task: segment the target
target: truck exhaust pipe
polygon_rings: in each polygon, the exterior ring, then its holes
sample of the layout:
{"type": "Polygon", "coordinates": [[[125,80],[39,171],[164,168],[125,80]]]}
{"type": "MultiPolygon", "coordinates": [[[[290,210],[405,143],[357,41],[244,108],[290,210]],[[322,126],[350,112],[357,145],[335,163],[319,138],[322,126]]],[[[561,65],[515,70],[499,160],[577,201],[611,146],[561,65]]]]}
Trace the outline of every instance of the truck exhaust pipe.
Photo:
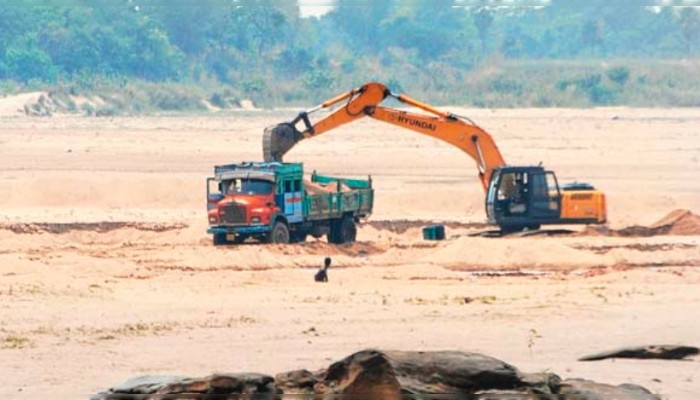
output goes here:
{"type": "Polygon", "coordinates": [[[263,158],[265,162],[281,162],[284,155],[298,142],[303,139],[301,132],[300,133],[292,123],[283,123],[265,128],[263,136],[263,158]]]}

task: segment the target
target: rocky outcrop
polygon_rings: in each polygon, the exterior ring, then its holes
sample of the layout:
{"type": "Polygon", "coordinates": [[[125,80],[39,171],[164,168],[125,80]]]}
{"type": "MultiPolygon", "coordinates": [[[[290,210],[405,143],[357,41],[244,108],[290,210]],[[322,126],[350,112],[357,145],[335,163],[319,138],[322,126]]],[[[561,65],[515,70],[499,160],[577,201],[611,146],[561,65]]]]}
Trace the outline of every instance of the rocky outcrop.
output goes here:
{"type": "Polygon", "coordinates": [[[654,346],[637,347],[623,348],[587,356],[580,358],[579,361],[595,361],[613,358],[651,359],[680,360],[700,354],[700,350],[696,347],[688,346],[660,345],[652,345],[654,346]]]}
{"type": "Polygon", "coordinates": [[[444,394],[479,395],[478,399],[501,399],[505,398],[538,399],[554,396],[558,399],[574,400],[596,400],[606,398],[634,398],[638,400],[659,400],[643,387],[629,384],[614,386],[583,380],[562,380],[559,376],[550,373],[528,374],[520,372],[517,368],[498,359],[475,353],[450,351],[421,352],[364,350],[353,354],[332,364],[326,369],[313,372],[304,369],[280,373],[274,377],[258,374],[219,374],[197,379],[174,376],[148,376],[131,379],[98,395],[102,399],[121,399],[128,395],[145,395],[142,399],[159,398],[169,394],[178,399],[182,394],[189,398],[212,398],[225,394],[236,394],[255,395],[255,399],[276,399],[286,395],[338,395],[361,394],[363,400],[397,400],[423,394],[444,394]]]}
{"type": "Polygon", "coordinates": [[[107,391],[97,395],[92,399],[134,399],[133,395],[153,395],[139,398],[146,398],[161,399],[165,395],[188,395],[187,397],[192,398],[190,395],[203,395],[199,398],[207,398],[206,394],[215,399],[214,395],[233,394],[256,394],[255,399],[262,399],[267,398],[266,393],[272,400],[278,392],[271,376],[253,373],[244,373],[242,374],[216,374],[201,378],[192,378],[177,376],[143,376],[131,379],[107,391]]]}
{"type": "Polygon", "coordinates": [[[617,386],[603,384],[581,379],[573,379],[562,382],[558,392],[562,399],[570,400],[599,400],[622,399],[649,400],[661,400],[658,396],[653,395],[650,391],[640,386],[629,384],[625,384],[617,386]]]}

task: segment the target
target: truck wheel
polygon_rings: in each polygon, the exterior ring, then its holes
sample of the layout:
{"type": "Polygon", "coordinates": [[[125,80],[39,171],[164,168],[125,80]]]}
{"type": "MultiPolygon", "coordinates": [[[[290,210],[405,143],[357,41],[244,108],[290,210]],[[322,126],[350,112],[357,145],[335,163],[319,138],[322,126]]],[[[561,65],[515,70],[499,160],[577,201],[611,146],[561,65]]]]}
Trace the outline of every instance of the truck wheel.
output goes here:
{"type": "Polygon", "coordinates": [[[341,244],[342,240],[340,236],[340,225],[341,225],[340,221],[332,220],[330,224],[329,230],[327,234],[327,239],[328,243],[333,244],[341,244]]]}
{"type": "Polygon", "coordinates": [[[271,231],[267,237],[267,242],[269,243],[284,244],[288,244],[290,240],[290,234],[287,226],[283,222],[279,221],[274,224],[274,225],[271,231]]]}
{"type": "Polygon", "coordinates": [[[356,238],[357,230],[354,220],[351,218],[345,218],[342,222],[340,227],[341,237],[342,243],[351,243],[355,242],[356,238]]]}
{"type": "Polygon", "coordinates": [[[225,233],[216,233],[218,234],[213,234],[213,245],[216,246],[226,245],[229,244],[225,233]]]}
{"type": "Polygon", "coordinates": [[[328,242],[334,244],[338,244],[351,243],[355,241],[356,237],[356,226],[352,218],[345,218],[340,221],[335,221],[331,223],[331,227],[330,231],[328,235],[328,242]]]}

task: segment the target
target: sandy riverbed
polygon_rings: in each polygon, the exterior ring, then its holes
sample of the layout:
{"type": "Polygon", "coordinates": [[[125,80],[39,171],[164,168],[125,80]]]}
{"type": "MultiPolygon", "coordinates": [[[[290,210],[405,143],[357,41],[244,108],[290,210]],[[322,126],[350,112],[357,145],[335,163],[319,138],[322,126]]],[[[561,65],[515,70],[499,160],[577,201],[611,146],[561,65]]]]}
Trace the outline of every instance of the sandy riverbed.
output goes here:
{"type": "MultiPolygon", "coordinates": [[[[576,362],[580,356],[624,345],[669,344],[700,345],[700,235],[665,235],[637,238],[578,235],[498,239],[468,237],[472,224],[484,222],[483,195],[472,159],[440,142],[367,119],[296,146],[286,161],[303,161],[308,171],[355,176],[372,175],[377,193],[375,213],[359,232],[357,245],[336,247],[315,240],[301,246],[247,246],[214,248],[206,232],[204,183],[214,164],[260,159],[263,127],[293,117],[293,111],[129,118],[1,117],[0,148],[0,374],[8,398],[37,398],[49,392],[57,399],[87,398],[88,394],[139,374],[186,374],[199,376],[216,371],[255,371],[272,373],[295,368],[315,369],[361,348],[448,349],[484,352],[530,371],[554,370],[566,377],[583,377],[609,383],[635,382],[675,399],[695,399],[700,385],[700,362],[646,361],[576,362]],[[452,222],[445,243],[424,242],[416,220],[452,222]],[[314,284],[312,274],[327,254],[334,258],[329,284],[314,284]]],[[[608,193],[610,228],[652,224],[676,208],[700,212],[700,110],[601,109],[597,110],[459,110],[493,134],[506,160],[514,164],[543,164],[556,171],[560,182],[587,181],[608,193]]]]}

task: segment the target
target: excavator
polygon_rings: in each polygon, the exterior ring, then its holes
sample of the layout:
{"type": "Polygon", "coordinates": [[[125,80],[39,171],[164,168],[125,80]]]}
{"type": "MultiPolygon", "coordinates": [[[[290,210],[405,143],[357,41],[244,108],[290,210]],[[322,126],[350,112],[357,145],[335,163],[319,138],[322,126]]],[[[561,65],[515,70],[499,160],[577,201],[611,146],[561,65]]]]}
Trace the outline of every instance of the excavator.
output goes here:
{"type": "Polygon", "coordinates": [[[539,230],[542,225],[571,224],[604,224],[606,220],[606,203],[604,194],[589,184],[576,182],[560,187],[554,172],[546,169],[541,165],[515,166],[506,164],[492,136],[470,119],[443,111],[402,94],[393,94],[383,83],[371,82],[326,101],[315,107],[302,112],[294,120],[266,128],[263,137],[263,155],[266,162],[281,162],[284,155],[300,141],[318,136],[333,129],[364,117],[369,117],[444,141],[458,148],[474,159],[480,181],[486,193],[485,209],[489,224],[498,226],[501,233],[508,233],[539,230]],[[379,104],[390,97],[406,105],[422,110],[427,114],[391,108],[379,104]],[[311,123],[310,114],[323,109],[332,109],[328,115],[315,123],[311,123]],[[300,121],[304,126],[298,128],[300,121]]]}

